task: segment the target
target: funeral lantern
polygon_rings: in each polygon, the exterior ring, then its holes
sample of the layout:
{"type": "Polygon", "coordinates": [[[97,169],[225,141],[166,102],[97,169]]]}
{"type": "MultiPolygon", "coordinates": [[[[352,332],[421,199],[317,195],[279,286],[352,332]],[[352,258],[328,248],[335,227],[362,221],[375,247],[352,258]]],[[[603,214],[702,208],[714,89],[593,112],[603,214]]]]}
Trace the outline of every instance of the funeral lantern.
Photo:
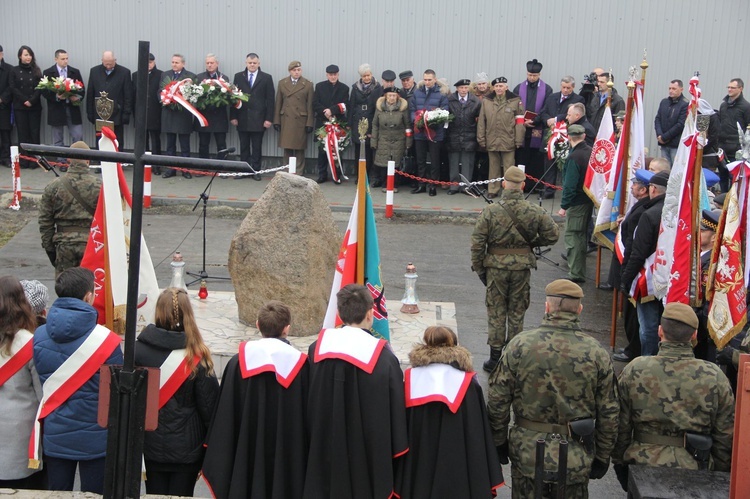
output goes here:
{"type": "Polygon", "coordinates": [[[406,266],[405,281],[405,291],[402,300],[402,306],[400,311],[403,313],[415,314],[420,312],[418,305],[418,298],[416,286],[418,276],[416,272],[416,268],[411,262],[406,266]]]}
{"type": "Polygon", "coordinates": [[[181,254],[178,250],[174,255],[171,263],[170,264],[172,271],[172,278],[170,283],[170,287],[187,290],[184,278],[184,271],[185,263],[181,254]]]}

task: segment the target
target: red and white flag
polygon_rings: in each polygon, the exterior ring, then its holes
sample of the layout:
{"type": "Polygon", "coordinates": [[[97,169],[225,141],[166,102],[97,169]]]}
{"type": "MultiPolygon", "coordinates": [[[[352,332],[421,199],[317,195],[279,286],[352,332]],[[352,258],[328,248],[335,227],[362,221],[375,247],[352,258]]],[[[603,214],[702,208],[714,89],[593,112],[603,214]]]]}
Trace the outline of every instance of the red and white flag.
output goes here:
{"type": "Polygon", "coordinates": [[[608,104],[605,109],[592,151],[590,157],[584,180],[583,188],[586,193],[592,200],[596,208],[599,208],[602,201],[607,195],[608,186],[610,174],[616,155],[616,151],[614,143],[615,137],[611,110],[608,104]]]}

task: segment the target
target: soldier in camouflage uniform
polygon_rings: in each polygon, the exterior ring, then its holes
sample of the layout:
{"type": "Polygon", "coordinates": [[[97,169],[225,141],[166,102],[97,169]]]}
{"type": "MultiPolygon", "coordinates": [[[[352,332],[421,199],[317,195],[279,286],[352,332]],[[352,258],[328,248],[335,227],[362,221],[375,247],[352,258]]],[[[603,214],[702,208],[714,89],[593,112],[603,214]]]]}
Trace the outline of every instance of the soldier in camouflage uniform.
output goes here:
{"type": "MultiPolygon", "coordinates": [[[[101,179],[90,172],[88,161],[72,159],[67,173],[47,184],[41,199],[38,222],[43,246],[58,275],[67,268],[79,266],[87,243],[91,224],[101,188],[101,179]]],[[[84,142],[80,141],[71,145],[71,148],[90,149],[84,142]]]]}
{"type": "Polygon", "coordinates": [[[730,471],[734,420],[734,398],[728,380],[717,365],[694,358],[691,341],[697,337],[698,317],[689,305],[669,302],[665,307],[658,332],[661,339],[658,355],[637,358],[625,367],[619,379],[619,389],[621,405],[617,443],[612,454],[618,478],[625,489],[627,482],[627,465],[631,464],[692,469],[706,468],[721,471],[730,471]],[[703,443],[712,440],[710,451],[705,450],[700,460],[692,456],[695,452],[691,434],[703,436],[703,443]]]}
{"type": "Polygon", "coordinates": [[[486,286],[486,302],[488,318],[488,343],[490,347],[490,358],[482,367],[490,373],[497,364],[505,344],[523,329],[523,320],[530,303],[530,268],[536,268],[536,258],[533,252],[534,247],[552,245],[558,240],[559,232],[557,224],[542,208],[527,201],[523,198],[524,172],[512,165],[506,171],[503,183],[503,191],[500,201],[486,206],[477,220],[472,237],[471,252],[472,268],[486,286]]]}
{"type": "Polygon", "coordinates": [[[505,465],[511,458],[512,498],[534,498],[535,446],[538,439],[546,439],[544,464],[545,476],[543,497],[557,497],[557,483],[566,478],[566,497],[571,498],[588,498],[588,479],[600,479],[606,474],[617,434],[618,405],[615,376],[609,355],[596,340],[581,331],[579,320],[583,293],[580,287],[567,279],[552,281],[545,289],[546,297],[545,316],[540,328],[519,334],[508,343],[498,366],[489,378],[488,413],[494,440],[501,462],[505,465]],[[561,437],[568,441],[568,466],[565,478],[557,476],[559,445],[561,437]],[[511,406],[514,414],[514,426],[508,431],[511,406]]]}

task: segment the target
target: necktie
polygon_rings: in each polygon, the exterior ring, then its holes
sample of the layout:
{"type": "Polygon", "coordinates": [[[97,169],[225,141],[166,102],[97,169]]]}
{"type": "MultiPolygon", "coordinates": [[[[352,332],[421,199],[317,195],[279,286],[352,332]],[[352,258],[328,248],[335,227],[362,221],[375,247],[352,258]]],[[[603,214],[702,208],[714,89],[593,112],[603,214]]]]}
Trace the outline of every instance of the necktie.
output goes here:
{"type": "Polygon", "coordinates": [[[67,78],[67,70],[66,68],[62,68],[60,73],[60,77],[64,79],[67,78]]]}
{"type": "Polygon", "coordinates": [[[179,77],[180,73],[176,72],[174,72],[173,79],[173,80],[177,80],[179,77]]]}
{"type": "Polygon", "coordinates": [[[563,95],[561,97],[560,103],[563,103],[567,98],[567,96],[563,95]]]}
{"type": "Polygon", "coordinates": [[[466,98],[464,97],[463,96],[460,100],[460,101],[463,106],[466,102],[466,98]]]}
{"type": "Polygon", "coordinates": [[[251,89],[252,88],[254,80],[254,73],[250,73],[249,76],[248,81],[248,85],[251,89]]]}
{"type": "Polygon", "coordinates": [[[297,84],[297,80],[292,80],[293,85],[296,85],[297,84]]]}

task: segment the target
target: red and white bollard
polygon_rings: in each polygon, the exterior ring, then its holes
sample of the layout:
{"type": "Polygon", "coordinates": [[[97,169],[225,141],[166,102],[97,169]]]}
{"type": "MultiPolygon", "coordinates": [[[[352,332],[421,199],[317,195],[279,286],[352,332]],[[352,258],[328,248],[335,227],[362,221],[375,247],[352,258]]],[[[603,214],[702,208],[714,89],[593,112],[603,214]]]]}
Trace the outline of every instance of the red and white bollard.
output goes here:
{"type": "Polygon", "coordinates": [[[12,209],[16,211],[20,210],[20,203],[22,195],[21,192],[21,180],[18,146],[11,146],[11,156],[12,164],[11,166],[13,178],[13,199],[8,208],[12,209]]]}
{"type": "Polygon", "coordinates": [[[395,161],[389,161],[387,167],[386,195],[386,203],[385,214],[386,218],[392,218],[393,214],[393,200],[394,196],[395,176],[395,161]]]}
{"type": "MultiPolygon", "coordinates": [[[[143,208],[150,208],[151,204],[152,184],[152,168],[150,164],[144,164],[144,178],[143,201],[143,208]]],[[[147,152],[144,154],[151,155],[151,152],[147,152]]]]}

